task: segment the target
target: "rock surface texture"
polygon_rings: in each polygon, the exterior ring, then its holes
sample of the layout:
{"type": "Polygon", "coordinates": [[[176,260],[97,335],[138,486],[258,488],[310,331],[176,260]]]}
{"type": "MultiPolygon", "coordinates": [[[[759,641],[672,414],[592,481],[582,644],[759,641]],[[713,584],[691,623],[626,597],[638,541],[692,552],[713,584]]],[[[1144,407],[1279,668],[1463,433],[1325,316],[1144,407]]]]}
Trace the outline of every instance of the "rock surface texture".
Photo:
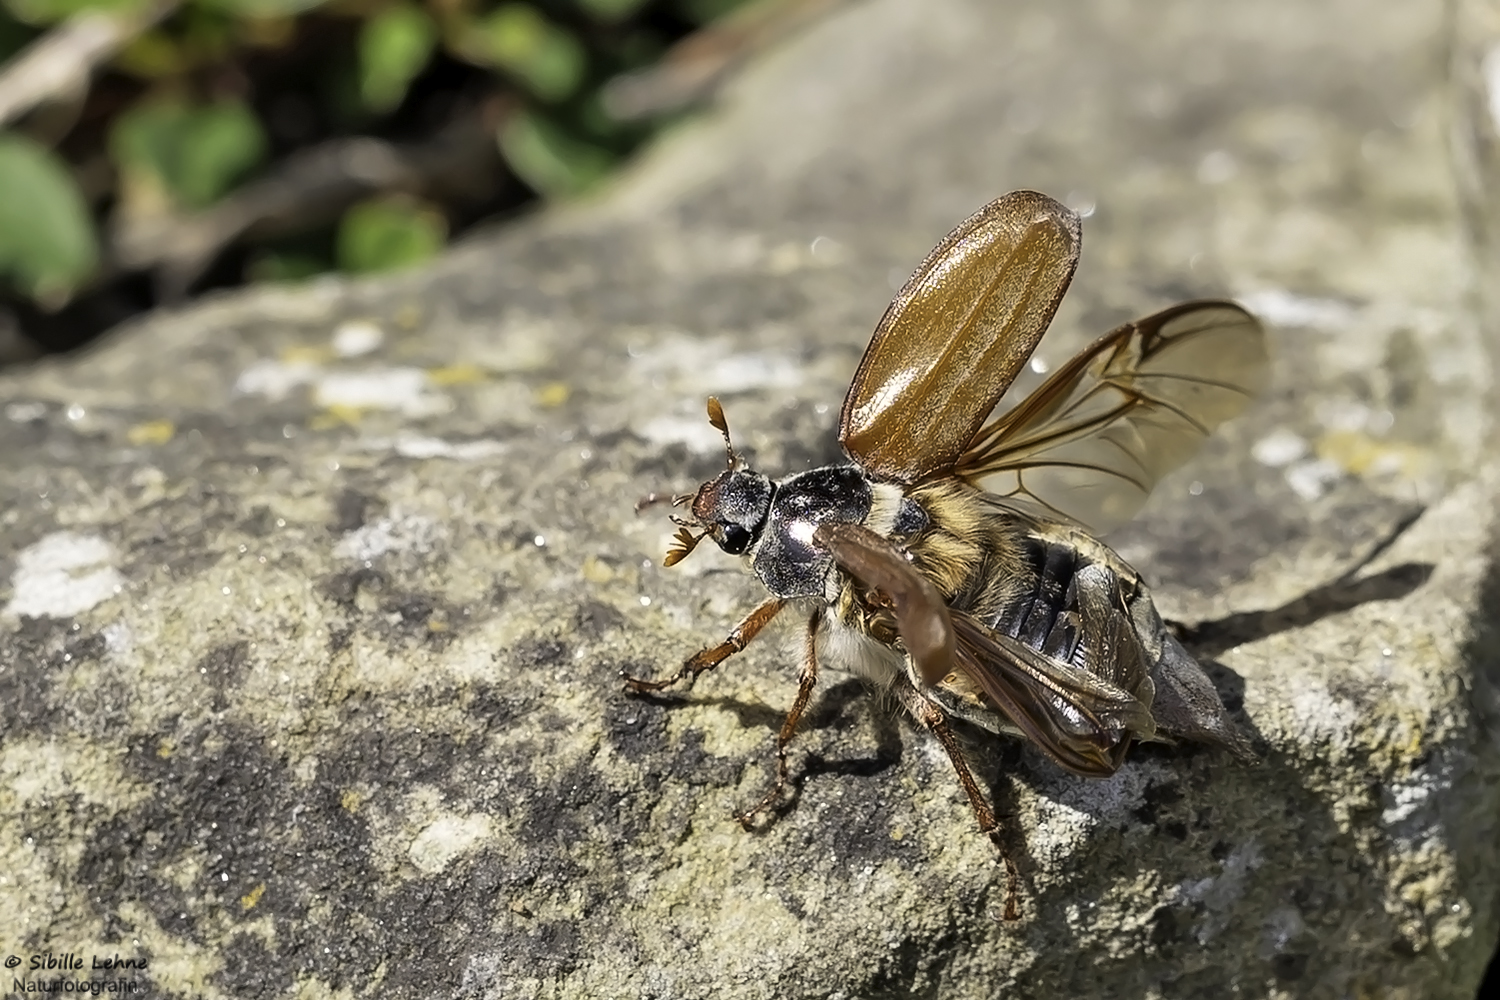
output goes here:
{"type": "Polygon", "coordinates": [[[1495,943],[1500,902],[1500,645],[1490,324],[1474,206],[1496,183],[1452,167],[1496,162],[1480,45],[1449,46],[1440,2],[1097,0],[1076,4],[873,0],[843,8],[750,66],[719,101],[594,202],[528,219],[401,279],[248,292],[133,325],[90,354],[0,374],[0,950],[145,958],[133,976],[161,997],[1120,997],[1471,998],[1495,943]],[[682,695],[627,697],[617,673],[666,673],[761,599],[758,583],[715,550],[665,570],[666,516],[631,512],[643,492],[689,489],[723,463],[702,399],[719,393],[742,449],[773,475],[838,458],[833,429],[846,383],[892,290],[949,227],[998,194],[1025,186],[1050,192],[1086,214],[1082,267],[1040,357],[1054,364],[1094,333],[1183,297],[1234,294],[1266,319],[1276,354],[1273,388],[1110,541],[1145,574],[1265,757],[1251,768],[1204,748],[1138,748],[1110,781],[1075,779],[1017,742],[978,740],[973,759],[1006,819],[1022,877],[1022,919],[1004,922],[1005,878],[939,747],[850,679],[826,673],[791,758],[796,797],[761,834],[730,819],[766,789],[776,731],[797,687],[794,619],[682,695]]]}

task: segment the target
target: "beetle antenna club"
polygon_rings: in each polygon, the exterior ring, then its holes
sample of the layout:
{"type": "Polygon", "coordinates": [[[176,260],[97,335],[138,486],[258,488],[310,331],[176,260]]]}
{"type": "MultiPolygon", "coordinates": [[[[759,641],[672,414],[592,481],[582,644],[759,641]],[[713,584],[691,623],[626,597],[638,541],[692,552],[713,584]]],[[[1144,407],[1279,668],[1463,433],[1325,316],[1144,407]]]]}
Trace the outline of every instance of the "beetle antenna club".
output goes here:
{"type": "Polygon", "coordinates": [[[733,469],[741,467],[744,463],[742,458],[733,448],[725,414],[722,406],[717,397],[709,396],[707,402],[707,411],[710,424],[721,433],[725,445],[728,468],[733,469]]]}
{"type": "Polygon", "coordinates": [[[691,553],[700,541],[707,536],[707,530],[695,535],[690,529],[690,523],[682,519],[672,518],[679,526],[672,544],[664,558],[663,565],[669,567],[675,565],[691,553]]]}

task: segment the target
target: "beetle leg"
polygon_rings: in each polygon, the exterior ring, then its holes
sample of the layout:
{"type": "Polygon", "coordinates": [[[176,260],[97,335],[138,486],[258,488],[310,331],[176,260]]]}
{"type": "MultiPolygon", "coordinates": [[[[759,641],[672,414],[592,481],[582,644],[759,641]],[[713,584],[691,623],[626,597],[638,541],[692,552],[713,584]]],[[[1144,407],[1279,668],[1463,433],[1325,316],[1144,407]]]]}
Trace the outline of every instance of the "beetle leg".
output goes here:
{"type": "Polygon", "coordinates": [[[756,806],[734,817],[748,830],[752,829],[755,817],[773,807],[779,799],[787,782],[788,770],[788,757],[787,748],[794,736],[817,681],[818,671],[816,651],[816,637],[822,616],[822,609],[814,611],[809,621],[804,650],[803,664],[797,695],[777,738],[777,775],[773,786],[756,806]]]}
{"type": "Polygon", "coordinates": [[[962,749],[950,726],[944,712],[918,693],[909,682],[897,683],[895,693],[917,722],[934,734],[949,757],[968,799],[982,833],[988,836],[999,852],[1007,873],[1007,888],[1004,918],[1008,923],[1019,919],[1019,877],[1017,868],[1001,835],[1000,825],[993,810],[986,801],[970,769],[962,749]]]}
{"type": "Polygon", "coordinates": [[[620,676],[629,690],[639,693],[660,691],[686,678],[691,682],[700,674],[715,667],[730,656],[743,650],[755,637],[785,606],[786,600],[777,598],[766,602],[756,608],[731,630],[725,641],[716,646],[705,648],[686,660],[673,675],[655,680],[638,678],[622,671],[620,676]]]}

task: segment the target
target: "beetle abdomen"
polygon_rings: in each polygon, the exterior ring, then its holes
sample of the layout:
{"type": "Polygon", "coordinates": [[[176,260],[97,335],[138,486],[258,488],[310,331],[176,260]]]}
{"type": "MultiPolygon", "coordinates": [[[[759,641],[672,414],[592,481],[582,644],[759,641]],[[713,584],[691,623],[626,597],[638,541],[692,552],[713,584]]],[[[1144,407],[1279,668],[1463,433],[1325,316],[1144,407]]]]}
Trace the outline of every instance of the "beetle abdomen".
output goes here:
{"type": "Polygon", "coordinates": [[[1032,538],[1021,547],[1034,574],[1034,585],[1029,593],[1012,599],[996,613],[981,619],[985,625],[1049,656],[1082,667],[1077,660],[1079,638],[1076,575],[1085,565],[1076,549],[1065,543],[1032,538]]]}

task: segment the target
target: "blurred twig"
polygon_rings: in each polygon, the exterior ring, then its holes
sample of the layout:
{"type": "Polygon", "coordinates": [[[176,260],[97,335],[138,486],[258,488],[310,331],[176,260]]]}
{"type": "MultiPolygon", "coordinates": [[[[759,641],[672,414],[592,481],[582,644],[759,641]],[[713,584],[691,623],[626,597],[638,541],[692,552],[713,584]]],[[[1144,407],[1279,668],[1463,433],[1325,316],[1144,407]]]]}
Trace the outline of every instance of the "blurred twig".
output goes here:
{"type": "Polygon", "coordinates": [[[136,9],[116,12],[85,11],[75,15],[38,38],[0,68],[0,128],[40,105],[85,91],[93,70],[178,7],[181,0],[155,0],[136,9]]]}
{"type": "Polygon", "coordinates": [[[222,251],[243,239],[265,240],[313,229],[335,220],[353,203],[377,193],[402,193],[427,196],[444,203],[485,200],[506,176],[495,139],[496,129],[510,108],[505,102],[491,101],[456,119],[436,135],[422,142],[402,145],[367,137],[337,138],[292,155],[266,177],[245,186],[208,209],[189,215],[158,215],[143,219],[116,219],[111,245],[113,266],[122,270],[155,270],[156,291],[163,301],[179,299],[222,251]]]}
{"type": "Polygon", "coordinates": [[[601,95],[606,111],[617,121],[634,121],[663,115],[706,100],[745,59],[827,13],[848,0],[761,0],[739,9],[720,20],[706,26],[674,45],[656,66],[618,76],[605,85],[601,95]]]}

